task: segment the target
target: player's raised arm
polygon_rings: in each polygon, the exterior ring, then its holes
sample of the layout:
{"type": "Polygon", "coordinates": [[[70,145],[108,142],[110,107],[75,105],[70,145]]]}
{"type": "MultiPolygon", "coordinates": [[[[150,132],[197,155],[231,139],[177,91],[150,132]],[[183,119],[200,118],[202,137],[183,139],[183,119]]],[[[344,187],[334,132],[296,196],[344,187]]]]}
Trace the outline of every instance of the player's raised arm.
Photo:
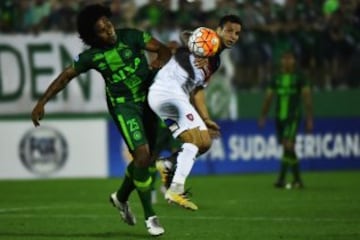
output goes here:
{"type": "Polygon", "coordinates": [[[150,67],[155,68],[160,68],[171,58],[172,54],[170,49],[155,38],[151,38],[151,40],[146,44],[145,49],[151,52],[153,52],[157,53],[157,58],[153,60],[150,64],[150,67]]]}
{"type": "Polygon", "coordinates": [[[33,107],[32,113],[31,115],[34,126],[38,126],[40,125],[39,121],[43,118],[45,112],[44,109],[45,104],[54,96],[60,91],[65,88],[66,85],[73,79],[78,75],[74,68],[71,66],[69,67],[68,67],[60,73],[58,77],[52,82],[38,101],[34,108],[33,107]]]}

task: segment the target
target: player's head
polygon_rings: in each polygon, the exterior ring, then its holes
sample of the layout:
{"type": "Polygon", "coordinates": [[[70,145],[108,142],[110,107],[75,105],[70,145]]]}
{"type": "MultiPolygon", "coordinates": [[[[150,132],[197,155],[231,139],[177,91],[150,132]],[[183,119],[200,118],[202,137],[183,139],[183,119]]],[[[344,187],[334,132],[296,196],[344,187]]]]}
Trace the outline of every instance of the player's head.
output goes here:
{"type": "Polygon", "coordinates": [[[280,62],[282,71],[289,72],[293,71],[295,68],[296,63],[296,59],[294,53],[290,50],[286,51],[284,51],[281,56],[280,62]]]}
{"type": "Polygon", "coordinates": [[[109,19],[111,16],[111,10],[107,7],[98,4],[89,5],[80,11],[77,17],[77,27],[79,35],[83,42],[88,45],[92,47],[100,47],[112,45],[116,42],[117,35],[116,37],[114,26],[109,19]]]}
{"type": "Polygon", "coordinates": [[[229,48],[233,46],[238,40],[242,29],[242,25],[241,21],[239,17],[235,15],[224,15],[220,20],[217,28],[216,31],[220,38],[222,43],[222,48],[229,48]]]}

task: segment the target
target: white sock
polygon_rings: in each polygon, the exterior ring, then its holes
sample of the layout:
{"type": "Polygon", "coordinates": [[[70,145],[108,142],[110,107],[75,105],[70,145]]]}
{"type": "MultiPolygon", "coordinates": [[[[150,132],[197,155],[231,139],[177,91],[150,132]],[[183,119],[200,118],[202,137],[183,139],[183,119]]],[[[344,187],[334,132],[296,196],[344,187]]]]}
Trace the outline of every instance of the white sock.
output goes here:
{"type": "Polygon", "coordinates": [[[194,164],[194,161],[198,152],[198,147],[195,145],[191,143],[184,143],[182,146],[182,150],[178,153],[177,160],[177,165],[173,179],[172,183],[170,188],[174,191],[179,192],[183,192],[186,179],[190,173],[192,168],[194,164]]]}

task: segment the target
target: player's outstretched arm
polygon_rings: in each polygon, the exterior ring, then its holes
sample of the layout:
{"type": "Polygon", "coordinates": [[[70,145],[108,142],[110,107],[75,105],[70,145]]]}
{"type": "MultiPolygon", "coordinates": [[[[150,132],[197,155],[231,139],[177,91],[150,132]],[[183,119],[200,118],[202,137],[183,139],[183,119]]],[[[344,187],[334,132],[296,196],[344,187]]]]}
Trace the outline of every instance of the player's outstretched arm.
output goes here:
{"type": "Polygon", "coordinates": [[[146,45],[145,49],[151,52],[153,52],[157,53],[157,58],[150,63],[150,67],[153,68],[157,69],[160,68],[166,64],[171,57],[172,55],[170,48],[169,48],[156,39],[154,38],[152,38],[146,45]]]}
{"type": "Polygon", "coordinates": [[[211,120],[206,104],[205,93],[204,88],[200,87],[195,89],[194,93],[192,95],[192,103],[195,108],[196,109],[206,125],[208,127],[210,135],[212,138],[216,138],[220,136],[220,128],[217,124],[217,123],[211,120]]]}
{"type": "Polygon", "coordinates": [[[44,108],[46,103],[54,96],[60,91],[65,88],[65,87],[73,78],[77,76],[77,74],[74,68],[70,66],[70,67],[67,68],[61,73],[59,75],[49,86],[41,97],[38,101],[34,108],[33,108],[31,116],[33,123],[36,127],[40,125],[39,121],[43,118],[45,112],[44,108]]]}

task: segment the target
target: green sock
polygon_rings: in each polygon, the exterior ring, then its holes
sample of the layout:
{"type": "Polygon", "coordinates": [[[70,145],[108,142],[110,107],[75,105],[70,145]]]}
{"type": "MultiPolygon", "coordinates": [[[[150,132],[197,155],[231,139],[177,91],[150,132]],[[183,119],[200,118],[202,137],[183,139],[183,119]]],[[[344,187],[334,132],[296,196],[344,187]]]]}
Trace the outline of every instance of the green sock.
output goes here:
{"type": "Polygon", "coordinates": [[[120,202],[126,202],[128,199],[131,193],[135,188],[135,186],[133,180],[133,175],[134,165],[132,161],[127,167],[125,177],[122,183],[122,184],[117,192],[117,197],[120,202]]]}
{"type": "Polygon", "coordinates": [[[155,165],[155,161],[154,160],[154,164],[152,164],[149,168],[150,175],[152,179],[151,188],[151,190],[155,190],[156,188],[156,181],[158,173],[155,165]]]}
{"type": "Polygon", "coordinates": [[[286,178],[286,175],[288,170],[290,158],[289,153],[285,151],[283,156],[281,160],[280,172],[279,173],[278,182],[285,182],[286,178]]]}
{"type": "Polygon", "coordinates": [[[297,157],[295,153],[293,153],[291,157],[291,161],[290,163],[291,169],[293,176],[294,181],[297,182],[301,182],[300,171],[299,162],[297,157]]]}
{"type": "Polygon", "coordinates": [[[134,166],[134,176],[133,180],[143,207],[145,219],[146,219],[151,216],[155,216],[155,213],[152,206],[151,199],[151,189],[152,179],[150,175],[149,168],[139,167],[134,166]]]}
{"type": "Polygon", "coordinates": [[[282,159],[281,161],[280,170],[278,178],[278,182],[284,182],[285,180],[288,167],[288,162],[286,160],[282,159]]]}

